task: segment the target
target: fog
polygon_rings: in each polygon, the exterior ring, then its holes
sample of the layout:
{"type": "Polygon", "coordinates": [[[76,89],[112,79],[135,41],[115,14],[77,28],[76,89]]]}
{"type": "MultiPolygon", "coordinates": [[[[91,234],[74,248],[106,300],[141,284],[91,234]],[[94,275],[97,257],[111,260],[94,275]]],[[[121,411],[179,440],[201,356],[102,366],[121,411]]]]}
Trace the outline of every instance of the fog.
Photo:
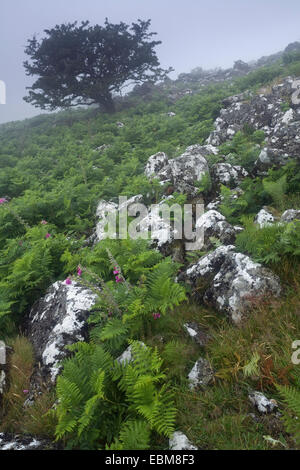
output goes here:
{"type": "Polygon", "coordinates": [[[103,24],[106,16],[112,22],[123,22],[130,23],[139,19],[152,19],[151,30],[158,33],[157,38],[163,42],[157,49],[158,56],[163,67],[171,66],[176,70],[170,75],[174,79],[180,72],[188,72],[199,65],[205,68],[230,67],[237,58],[248,61],[280,51],[289,43],[300,39],[300,0],[222,0],[148,0],[52,0],[48,2],[40,0],[2,0],[1,5],[0,54],[1,59],[0,78],[6,85],[6,104],[0,104],[0,123],[22,119],[40,114],[40,110],[24,102],[23,98],[26,93],[26,87],[32,83],[32,79],[25,76],[23,65],[25,58],[24,50],[27,40],[36,34],[38,38],[43,38],[43,30],[65,22],[79,21],[88,19],[91,23],[103,24]]]}

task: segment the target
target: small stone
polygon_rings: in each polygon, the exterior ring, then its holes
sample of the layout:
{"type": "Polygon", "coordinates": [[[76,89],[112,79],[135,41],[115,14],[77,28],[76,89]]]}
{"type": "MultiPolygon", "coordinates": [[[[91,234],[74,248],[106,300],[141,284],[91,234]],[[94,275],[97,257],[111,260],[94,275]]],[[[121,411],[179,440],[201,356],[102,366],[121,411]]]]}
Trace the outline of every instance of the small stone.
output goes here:
{"type": "Polygon", "coordinates": [[[200,329],[199,325],[196,325],[198,324],[193,322],[189,322],[184,324],[184,328],[189,336],[198,344],[202,347],[205,347],[208,342],[210,338],[210,336],[204,331],[200,329]]]}
{"type": "MultiPolygon", "coordinates": [[[[133,361],[132,347],[131,345],[117,358],[117,362],[120,364],[124,365],[133,361]]],[[[146,348],[146,345],[142,342],[138,342],[145,348],[146,348]]]]}
{"type": "Polygon", "coordinates": [[[290,210],[286,210],[282,215],[280,221],[283,222],[287,223],[291,222],[295,220],[300,220],[300,210],[288,209],[290,210]]]}
{"type": "Polygon", "coordinates": [[[207,360],[203,358],[199,358],[192,369],[188,376],[189,382],[189,389],[193,390],[198,387],[206,387],[212,381],[214,377],[214,373],[212,368],[207,360]]]}
{"type": "Polygon", "coordinates": [[[273,399],[268,399],[263,393],[256,391],[249,394],[249,398],[250,402],[254,405],[261,414],[269,414],[277,410],[278,406],[276,401],[273,399]]]}

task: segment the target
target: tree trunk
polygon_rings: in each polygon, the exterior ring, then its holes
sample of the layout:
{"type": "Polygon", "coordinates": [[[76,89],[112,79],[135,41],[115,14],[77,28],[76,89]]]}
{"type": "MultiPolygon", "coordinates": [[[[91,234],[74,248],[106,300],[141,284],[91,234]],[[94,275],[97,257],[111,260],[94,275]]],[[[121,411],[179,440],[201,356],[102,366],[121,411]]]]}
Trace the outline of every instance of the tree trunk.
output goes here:
{"type": "Polygon", "coordinates": [[[115,104],[112,97],[111,93],[109,93],[105,96],[101,96],[101,97],[99,100],[99,105],[108,113],[114,113],[115,111],[115,104]]]}

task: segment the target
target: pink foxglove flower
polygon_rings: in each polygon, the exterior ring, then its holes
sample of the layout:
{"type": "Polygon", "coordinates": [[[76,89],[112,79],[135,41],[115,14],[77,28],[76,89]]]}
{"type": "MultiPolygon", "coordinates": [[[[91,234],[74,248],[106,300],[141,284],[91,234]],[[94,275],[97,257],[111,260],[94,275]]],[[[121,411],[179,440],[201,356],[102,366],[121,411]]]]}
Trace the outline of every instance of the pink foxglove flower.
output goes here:
{"type": "Polygon", "coordinates": [[[159,319],[161,316],[161,314],[159,313],[154,313],[152,314],[154,319],[159,319]]]}
{"type": "Polygon", "coordinates": [[[80,267],[78,265],[77,271],[77,275],[80,277],[82,275],[82,271],[80,267]]]}
{"type": "Polygon", "coordinates": [[[0,198],[0,204],[3,204],[8,202],[6,198],[0,198]]]}
{"type": "Polygon", "coordinates": [[[69,277],[65,280],[65,284],[67,285],[71,285],[72,283],[72,281],[70,277],[69,277]]]}
{"type": "Polygon", "coordinates": [[[29,392],[29,390],[25,389],[23,391],[24,394],[28,394],[29,392]]]}
{"type": "Polygon", "coordinates": [[[46,225],[48,222],[46,220],[42,220],[40,223],[43,225],[46,225]]]}
{"type": "Polygon", "coordinates": [[[119,271],[118,270],[114,270],[113,273],[114,275],[118,275],[119,273],[119,271]]]}
{"type": "Polygon", "coordinates": [[[46,239],[50,238],[51,236],[50,232],[49,234],[48,232],[45,236],[46,239]]]}

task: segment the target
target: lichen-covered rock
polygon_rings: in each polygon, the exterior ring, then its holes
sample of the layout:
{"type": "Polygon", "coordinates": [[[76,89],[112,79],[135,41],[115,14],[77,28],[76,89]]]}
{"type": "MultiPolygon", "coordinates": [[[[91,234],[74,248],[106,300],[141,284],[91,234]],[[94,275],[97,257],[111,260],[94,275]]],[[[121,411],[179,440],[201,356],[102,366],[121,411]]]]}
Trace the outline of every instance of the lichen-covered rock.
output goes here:
{"type": "Polygon", "coordinates": [[[192,369],[188,375],[189,385],[189,389],[193,390],[198,387],[205,387],[209,385],[212,381],[214,377],[214,372],[207,360],[201,357],[196,362],[192,369]]]}
{"type": "Polygon", "coordinates": [[[300,210],[288,209],[290,210],[286,210],[282,215],[280,221],[286,223],[292,222],[292,221],[296,220],[300,220],[300,210]]]}
{"type": "Polygon", "coordinates": [[[269,147],[264,147],[261,151],[257,160],[255,163],[255,169],[258,174],[266,174],[269,169],[273,167],[278,167],[283,166],[287,163],[289,159],[289,155],[283,150],[269,147]]]}
{"type": "Polygon", "coordinates": [[[204,175],[209,173],[208,163],[203,155],[201,146],[195,144],[194,146],[188,147],[186,151],[179,157],[169,161],[172,173],[173,183],[175,191],[185,193],[191,195],[196,195],[198,191],[194,183],[200,182],[204,175]]]}
{"type": "MultiPolygon", "coordinates": [[[[177,230],[169,219],[163,216],[162,204],[167,204],[168,200],[174,197],[171,195],[165,198],[158,204],[154,204],[149,207],[143,206],[142,209],[145,209],[146,215],[143,217],[138,204],[143,203],[143,196],[139,194],[130,198],[119,204],[109,201],[100,201],[98,205],[96,214],[98,218],[95,237],[92,238],[96,243],[108,237],[116,238],[118,233],[114,230],[108,234],[108,214],[112,214],[114,219],[120,211],[127,210],[129,215],[135,216],[139,214],[139,220],[136,221],[135,232],[130,234],[131,237],[142,238],[152,240],[152,246],[159,249],[165,255],[170,255],[174,247],[170,247],[176,238],[177,230]]],[[[156,157],[158,153],[152,161],[150,158],[148,169],[150,175],[152,170],[156,167],[156,157]]],[[[165,214],[168,215],[169,211],[165,214]]]]}
{"type": "Polygon", "coordinates": [[[208,279],[212,279],[218,273],[226,258],[229,253],[235,250],[235,246],[231,245],[226,246],[221,246],[212,252],[204,256],[195,264],[189,267],[186,272],[179,276],[179,280],[183,280],[186,278],[192,285],[196,284],[198,279],[204,277],[208,279]]]}
{"type": "Polygon", "coordinates": [[[261,414],[269,414],[277,410],[278,406],[277,402],[273,399],[268,399],[263,393],[256,391],[249,394],[249,399],[250,401],[256,408],[261,414]]]}
{"type": "Polygon", "coordinates": [[[151,232],[151,238],[153,245],[164,251],[167,249],[167,245],[169,245],[173,242],[175,235],[175,230],[172,226],[171,221],[168,221],[161,216],[160,211],[160,206],[167,201],[162,200],[161,203],[151,209],[146,217],[144,218],[138,223],[137,227],[140,233],[146,233],[151,232]]]}
{"type": "Polygon", "coordinates": [[[6,383],[6,374],[4,370],[0,370],[0,398],[1,400],[1,396],[4,392],[6,383]]]}
{"type": "Polygon", "coordinates": [[[260,228],[271,225],[275,222],[275,218],[271,212],[266,208],[262,208],[256,216],[254,220],[254,222],[260,226],[260,228]]]}
{"type": "Polygon", "coordinates": [[[91,307],[96,303],[97,295],[89,289],[73,282],[70,286],[58,280],[48,290],[45,296],[35,303],[31,310],[28,321],[28,337],[33,345],[37,362],[41,363],[39,371],[45,379],[50,378],[54,382],[60,370],[60,361],[67,356],[67,352],[65,346],[76,342],[85,340],[87,331],[87,320],[91,307]]]}
{"type": "Polygon", "coordinates": [[[249,257],[241,253],[236,253],[234,246],[229,245],[219,247],[213,252],[203,257],[194,265],[188,268],[185,274],[179,275],[179,280],[186,280],[196,287],[199,281],[206,281],[207,287],[203,295],[204,301],[209,304],[213,305],[219,311],[228,315],[234,323],[239,323],[249,309],[256,301],[265,297],[277,296],[281,293],[280,279],[269,270],[258,263],[254,263],[249,257]]]}
{"type": "Polygon", "coordinates": [[[245,93],[227,98],[222,102],[224,106],[214,124],[215,128],[207,140],[207,143],[218,146],[233,138],[238,131],[243,131],[246,126],[254,130],[260,130],[264,132],[266,146],[262,151],[256,163],[256,172],[263,173],[273,166],[281,166],[285,164],[290,157],[299,159],[300,151],[300,103],[292,99],[293,94],[299,89],[299,80],[287,76],[282,82],[272,87],[272,89],[259,94],[245,93]],[[287,110],[283,110],[283,105],[287,102],[292,102],[292,107],[287,110]]]}
{"type": "MultiPolygon", "coordinates": [[[[120,364],[124,365],[133,361],[134,359],[132,348],[131,344],[117,359],[117,362],[120,364]]],[[[145,348],[146,348],[146,345],[141,341],[139,341],[139,344],[145,348]]]]}
{"type": "Polygon", "coordinates": [[[221,214],[215,210],[210,210],[201,215],[196,222],[196,228],[202,231],[203,238],[204,242],[204,248],[209,249],[213,247],[212,238],[216,238],[224,245],[229,245],[234,243],[236,236],[236,229],[232,225],[227,222],[225,217],[221,214]]]}
{"type": "Polygon", "coordinates": [[[93,150],[93,152],[97,152],[100,153],[104,152],[104,151],[109,149],[112,146],[108,144],[103,144],[99,146],[93,150]]]}
{"type": "Polygon", "coordinates": [[[174,451],[175,450],[198,450],[198,448],[193,445],[189,440],[186,435],[179,431],[175,431],[169,441],[169,449],[174,451]]]}
{"type": "Polygon", "coordinates": [[[208,203],[206,207],[207,211],[214,210],[216,210],[217,211],[220,206],[222,202],[221,197],[218,197],[208,203]]]}
{"type": "Polygon", "coordinates": [[[205,331],[201,329],[197,323],[193,322],[188,322],[184,324],[184,328],[189,336],[199,345],[204,348],[210,339],[210,335],[205,331]]]}
{"type": "Polygon", "coordinates": [[[161,170],[167,166],[169,161],[167,156],[164,152],[160,152],[151,156],[150,156],[147,162],[145,169],[145,174],[149,179],[153,177],[157,177],[157,176],[161,170]]]}
{"type": "Polygon", "coordinates": [[[173,186],[174,191],[184,193],[194,197],[198,191],[196,183],[201,181],[201,180],[205,174],[209,174],[209,168],[205,156],[218,151],[212,146],[208,145],[206,146],[194,145],[187,148],[185,152],[181,156],[169,160],[164,153],[159,153],[150,157],[146,165],[145,173],[148,178],[156,178],[160,180],[162,184],[168,183],[173,186]]]}
{"type": "Polygon", "coordinates": [[[97,241],[101,241],[102,240],[106,237],[105,233],[105,229],[107,222],[106,218],[108,213],[109,214],[116,212],[118,205],[113,202],[101,200],[98,204],[96,211],[96,216],[98,220],[96,227],[96,237],[97,241]]]}
{"type": "Polygon", "coordinates": [[[212,179],[215,185],[219,185],[221,184],[233,189],[240,185],[244,178],[248,176],[248,172],[244,168],[240,166],[234,166],[228,163],[218,163],[213,165],[211,171],[212,179]]]}
{"type": "Polygon", "coordinates": [[[16,435],[5,433],[0,433],[0,451],[16,451],[16,450],[20,451],[27,450],[52,450],[58,447],[54,444],[50,440],[43,439],[22,435],[16,435]]]}
{"type": "Polygon", "coordinates": [[[131,362],[133,359],[132,352],[132,348],[133,347],[129,346],[128,347],[117,359],[117,360],[120,364],[124,365],[127,363],[131,362]]]}
{"type": "MultiPolygon", "coordinates": [[[[96,242],[99,242],[107,237],[107,223],[109,214],[113,215],[120,211],[125,209],[129,209],[134,204],[142,202],[143,196],[139,194],[128,199],[121,204],[117,204],[111,201],[101,200],[98,204],[96,211],[97,222],[96,229],[96,242]]],[[[116,238],[117,235],[115,231],[108,235],[112,238],[116,238]]]]}

